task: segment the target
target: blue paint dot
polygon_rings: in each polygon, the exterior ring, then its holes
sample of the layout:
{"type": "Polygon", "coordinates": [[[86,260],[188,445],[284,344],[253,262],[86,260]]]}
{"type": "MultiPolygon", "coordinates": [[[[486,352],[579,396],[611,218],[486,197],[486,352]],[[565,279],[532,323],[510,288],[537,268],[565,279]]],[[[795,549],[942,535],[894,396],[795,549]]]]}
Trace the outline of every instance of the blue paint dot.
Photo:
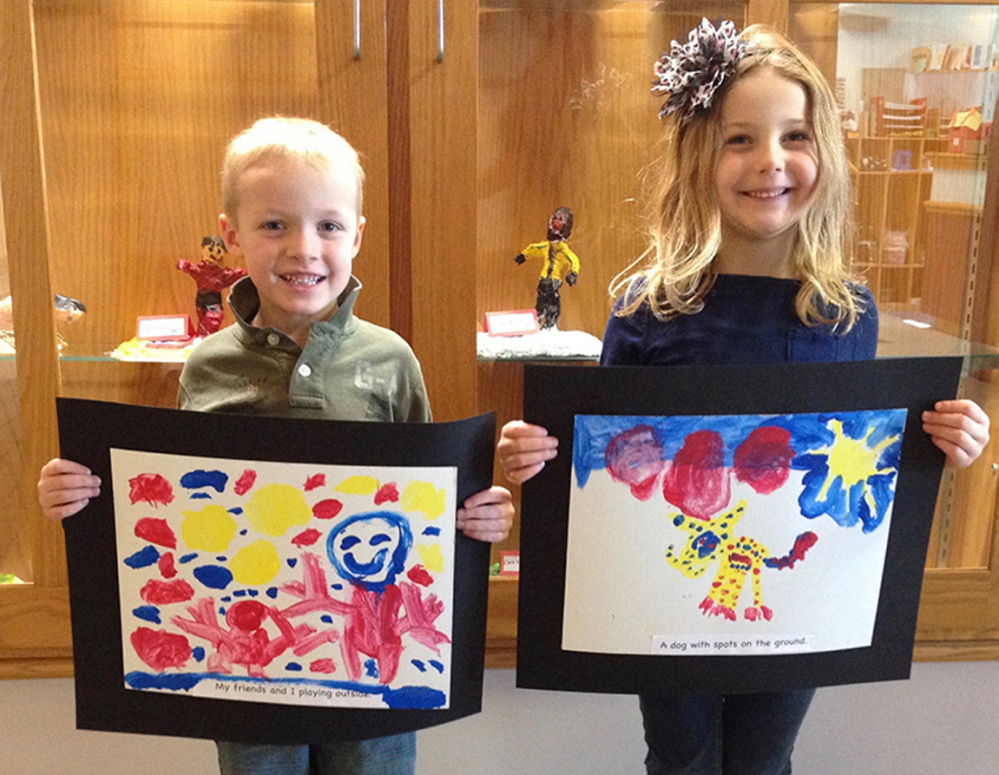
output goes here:
{"type": "Polygon", "coordinates": [[[337,590],[342,590],[343,588],[343,584],[339,583],[334,583],[330,585],[332,589],[337,590]]]}
{"type": "Polygon", "coordinates": [[[365,670],[365,674],[369,677],[374,678],[379,678],[379,672],[378,668],[377,663],[374,659],[367,659],[364,666],[365,670]]]}
{"type": "Polygon", "coordinates": [[[219,608],[219,613],[221,616],[225,616],[227,610],[224,606],[219,608]]]}
{"type": "Polygon", "coordinates": [[[246,596],[246,591],[244,590],[234,590],[232,594],[237,597],[242,597],[246,596]]]}
{"type": "Polygon", "coordinates": [[[195,559],[198,556],[197,553],[191,553],[182,556],[179,560],[179,563],[184,564],[188,563],[195,559]]]}
{"type": "Polygon", "coordinates": [[[203,647],[199,646],[192,649],[192,656],[196,661],[200,662],[204,660],[205,656],[205,651],[203,647]]]}
{"type": "Polygon", "coordinates": [[[217,555],[216,560],[220,562],[224,562],[228,560],[226,556],[218,556],[217,555]]]}
{"type": "Polygon", "coordinates": [[[321,616],[321,621],[324,623],[328,624],[332,624],[333,620],[332,616],[328,615],[325,615],[321,616]]]}
{"type": "Polygon", "coordinates": [[[673,524],[678,527],[683,524],[684,519],[682,515],[677,515],[673,520],[673,524]]]}
{"type": "Polygon", "coordinates": [[[288,558],[286,563],[290,566],[289,567],[293,568],[297,565],[298,559],[296,558],[288,558]]]}
{"type": "Polygon", "coordinates": [[[159,624],[161,623],[160,612],[156,606],[141,606],[134,609],[132,612],[136,617],[153,623],[159,624]]]}
{"type": "Polygon", "coordinates": [[[275,587],[270,587],[264,592],[268,597],[272,599],[276,599],[279,590],[275,587]]]}
{"type": "Polygon", "coordinates": [[[410,661],[421,673],[426,672],[426,665],[420,660],[414,659],[410,661]]]}
{"type": "Polygon", "coordinates": [[[300,663],[294,662],[290,662],[286,664],[286,669],[290,671],[302,671],[302,667],[300,663]]]}
{"type": "Polygon", "coordinates": [[[209,471],[198,469],[184,474],[180,480],[180,484],[186,489],[194,489],[204,487],[209,487],[214,488],[217,492],[222,493],[228,480],[228,476],[223,471],[209,471]]]}
{"type": "Polygon", "coordinates": [[[259,595],[259,591],[255,589],[250,589],[249,591],[248,589],[248,593],[251,597],[255,597],[259,595]]]}
{"type": "Polygon", "coordinates": [[[136,569],[150,566],[158,562],[160,555],[159,551],[151,545],[147,546],[123,560],[126,565],[136,569]]]}
{"type": "Polygon", "coordinates": [[[437,660],[430,660],[430,665],[434,667],[439,673],[443,674],[444,670],[444,665],[437,660]]]}
{"type": "Polygon", "coordinates": [[[194,569],[193,573],[196,579],[205,586],[214,589],[225,589],[233,580],[232,573],[226,568],[222,566],[210,565],[205,565],[194,569]]]}
{"type": "Polygon", "coordinates": [[[243,512],[243,508],[242,507],[237,507],[239,506],[228,509],[229,513],[236,515],[242,514],[243,512]]]}
{"type": "Polygon", "coordinates": [[[240,531],[240,535],[244,535],[244,536],[248,534],[248,529],[244,529],[240,531]]]}
{"type": "Polygon", "coordinates": [[[225,596],[219,599],[222,601],[227,603],[232,601],[230,596],[225,596]]]}
{"type": "Polygon", "coordinates": [[[425,528],[422,532],[425,535],[433,536],[440,535],[441,531],[439,527],[430,526],[425,528]]]}
{"type": "Polygon", "coordinates": [[[212,497],[210,493],[195,492],[189,496],[193,499],[211,499],[212,497]]]}

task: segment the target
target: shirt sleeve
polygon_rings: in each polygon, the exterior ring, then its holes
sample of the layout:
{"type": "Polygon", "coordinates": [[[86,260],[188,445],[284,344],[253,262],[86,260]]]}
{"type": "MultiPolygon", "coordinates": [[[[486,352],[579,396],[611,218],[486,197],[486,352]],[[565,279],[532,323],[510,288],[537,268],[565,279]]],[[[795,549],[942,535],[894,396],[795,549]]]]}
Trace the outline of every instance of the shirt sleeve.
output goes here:
{"type": "Polygon", "coordinates": [[[643,306],[630,315],[622,316],[617,315],[624,303],[624,296],[615,303],[605,329],[600,362],[601,366],[626,365],[643,365],[644,359],[648,312],[647,307],[643,306]]]}
{"type": "Polygon", "coordinates": [[[851,334],[857,337],[856,355],[858,360],[871,360],[876,357],[879,331],[879,315],[876,302],[871,292],[868,288],[861,286],[858,290],[858,300],[861,310],[851,334]]]}

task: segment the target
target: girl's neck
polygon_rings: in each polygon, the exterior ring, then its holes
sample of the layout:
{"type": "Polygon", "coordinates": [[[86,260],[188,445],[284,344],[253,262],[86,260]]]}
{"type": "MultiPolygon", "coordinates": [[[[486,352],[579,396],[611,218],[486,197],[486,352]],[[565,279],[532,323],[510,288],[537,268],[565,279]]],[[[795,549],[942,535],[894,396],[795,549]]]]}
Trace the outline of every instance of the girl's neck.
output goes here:
{"type": "Polygon", "coordinates": [[[786,233],[770,240],[742,239],[737,235],[723,235],[722,242],[712,262],[712,271],[718,274],[733,274],[791,279],[797,278],[797,272],[792,252],[794,234],[786,233]]]}

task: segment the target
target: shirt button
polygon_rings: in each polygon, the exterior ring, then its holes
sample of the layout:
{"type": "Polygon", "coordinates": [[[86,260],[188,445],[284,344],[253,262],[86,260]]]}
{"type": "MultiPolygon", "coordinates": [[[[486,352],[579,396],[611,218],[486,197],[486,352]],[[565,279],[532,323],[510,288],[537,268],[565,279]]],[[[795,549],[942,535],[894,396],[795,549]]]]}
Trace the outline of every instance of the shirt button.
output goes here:
{"type": "Polygon", "coordinates": [[[280,336],[275,333],[270,333],[267,337],[267,341],[269,345],[273,346],[277,346],[280,342],[280,336]]]}
{"type": "Polygon", "coordinates": [[[303,364],[298,367],[298,372],[301,376],[306,378],[310,376],[312,372],[312,370],[310,366],[306,364],[303,364]]]}

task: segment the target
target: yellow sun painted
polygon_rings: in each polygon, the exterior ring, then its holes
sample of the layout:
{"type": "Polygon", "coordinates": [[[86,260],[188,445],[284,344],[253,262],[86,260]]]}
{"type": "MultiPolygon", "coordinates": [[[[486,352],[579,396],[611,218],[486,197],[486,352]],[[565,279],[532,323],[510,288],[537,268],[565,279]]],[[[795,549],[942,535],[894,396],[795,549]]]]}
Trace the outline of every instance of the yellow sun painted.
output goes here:
{"type": "Polygon", "coordinates": [[[428,546],[418,544],[417,548],[424,566],[430,571],[439,573],[444,571],[445,560],[439,544],[435,543],[428,546]]]}
{"type": "Polygon", "coordinates": [[[378,480],[370,476],[355,475],[348,478],[335,487],[334,490],[344,494],[371,495],[378,489],[379,485],[378,480]]]}
{"type": "Polygon", "coordinates": [[[245,506],[244,514],[256,532],[272,536],[282,536],[290,527],[306,525],[312,517],[312,511],[306,502],[302,491],[295,487],[285,484],[270,484],[262,487],[255,491],[245,506]]]}
{"type": "Polygon", "coordinates": [[[235,520],[221,505],[209,504],[199,511],[183,510],[184,519],[181,526],[181,534],[188,549],[216,552],[225,551],[236,533],[237,527],[235,520]]]}
{"type": "Polygon", "coordinates": [[[275,578],[281,567],[280,558],[276,547],[269,541],[262,539],[254,542],[242,548],[234,555],[229,564],[234,580],[239,583],[249,585],[257,585],[269,583],[275,578]]]}
{"type": "Polygon", "coordinates": [[[878,468],[878,461],[884,450],[897,440],[899,436],[893,436],[872,447],[868,446],[868,439],[874,429],[870,429],[862,439],[852,439],[843,432],[841,420],[833,420],[830,427],[837,439],[829,448],[820,451],[827,453],[829,473],[818,496],[819,501],[827,497],[829,488],[837,476],[841,477],[844,489],[848,491],[855,484],[865,481],[871,476],[893,470],[878,468]]]}
{"type": "Polygon", "coordinates": [[[407,511],[422,511],[427,520],[434,520],[438,518],[444,513],[446,492],[443,488],[439,490],[432,484],[427,482],[413,481],[405,489],[400,500],[400,506],[407,511]]]}

